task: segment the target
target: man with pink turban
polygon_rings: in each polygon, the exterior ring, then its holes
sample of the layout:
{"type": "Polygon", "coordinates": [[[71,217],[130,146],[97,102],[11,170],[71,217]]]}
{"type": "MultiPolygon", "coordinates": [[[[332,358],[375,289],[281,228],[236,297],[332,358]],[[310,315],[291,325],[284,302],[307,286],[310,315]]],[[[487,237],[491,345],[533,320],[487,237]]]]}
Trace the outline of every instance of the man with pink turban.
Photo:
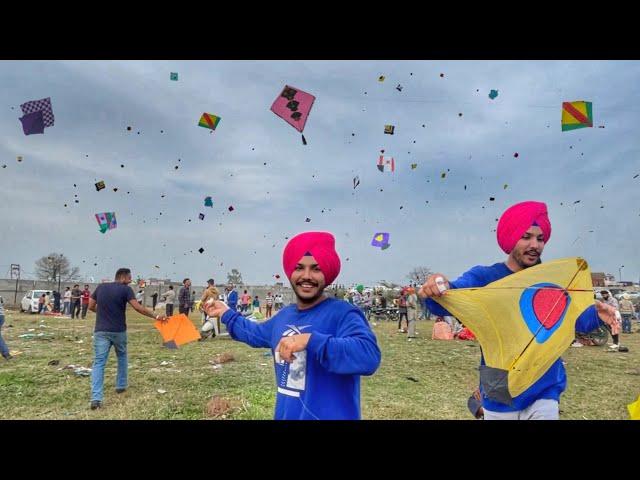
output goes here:
{"type": "MultiPolygon", "coordinates": [[[[545,202],[527,201],[510,206],[502,215],[497,225],[497,243],[507,256],[506,261],[487,266],[475,266],[454,281],[449,282],[443,274],[437,273],[429,276],[420,290],[420,296],[427,297],[426,304],[435,315],[444,316],[451,314],[431,298],[441,296],[443,292],[442,288],[464,288],[483,287],[506,276],[541,263],[541,255],[545,246],[551,237],[551,226],[545,202]]],[[[485,420],[516,419],[559,419],[559,399],[566,386],[567,379],[562,360],[559,358],[542,377],[520,395],[512,399],[511,404],[506,404],[496,398],[487,395],[486,390],[490,390],[490,384],[485,385],[481,375],[480,388],[485,420]]],[[[589,332],[599,327],[599,320],[595,306],[589,306],[579,317],[576,322],[576,332],[589,332]]],[[[481,356],[481,367],[486,364],[481,356]]]]}
{"type": "Polygon", "coordinates": [[[277,385],[275,419],[297,420],[312,419],[360,419],[360,375],[373,375],[380,363],[381,355],[375,336],[361,310],[347,302],[325,296],[324,289],[335,280],[340,271],[340,259],[335,249],[335,237],[327,232],[306,232],[293,237],[283,251],[283,267],[296,296],[296,302],[280,310],[270,319],[262,323],[255,323],[229,308],[222,302],[216,301],[206,307],[207,315],[220,317],[232,338],[257,348],[271,348],[274,355],[275,374],[277,385]]]}

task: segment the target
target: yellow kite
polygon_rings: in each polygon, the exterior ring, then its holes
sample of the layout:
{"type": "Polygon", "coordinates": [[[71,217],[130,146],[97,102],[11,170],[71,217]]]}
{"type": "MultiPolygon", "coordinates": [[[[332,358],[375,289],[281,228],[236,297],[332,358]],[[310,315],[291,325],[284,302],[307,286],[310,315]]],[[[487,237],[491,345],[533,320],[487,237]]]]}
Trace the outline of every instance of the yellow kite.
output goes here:
{"type": "Polygon", "coordinates": [[[454,289],[448,290],[445,296],[434,299],[474,333],[481,346],[486,365],[480,367],[480,381],[487,395],[505,404],[511,404],[512,398],[521,394],[541,377],[561,355],[574,339],[576,321],[579,315],[594,302],[591,275],[587,262],[581,258],[568,258],[549,262],[525,269],[482,287],[454,289]]]}
{"type": "Polygon", "coordinates": [[[640,395],[637,400],[627,406],[631,420],[640,420],[640,395]]]}

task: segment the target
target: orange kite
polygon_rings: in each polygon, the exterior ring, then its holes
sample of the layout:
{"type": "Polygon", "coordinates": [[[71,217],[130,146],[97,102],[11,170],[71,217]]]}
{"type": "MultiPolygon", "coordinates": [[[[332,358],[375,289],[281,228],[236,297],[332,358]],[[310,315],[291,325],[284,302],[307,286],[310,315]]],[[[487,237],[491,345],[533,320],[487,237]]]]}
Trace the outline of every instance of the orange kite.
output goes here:
{"type": "Polygon", "coordinates": [[[168,348],[176,349],[181,345],[189,343],[200,339],[201,335],[194,325],[185,314],[178,314],[168,318],[166,322],[156,321],[154,325],[161,333],[163,340],[163,345],[168,348]]]}

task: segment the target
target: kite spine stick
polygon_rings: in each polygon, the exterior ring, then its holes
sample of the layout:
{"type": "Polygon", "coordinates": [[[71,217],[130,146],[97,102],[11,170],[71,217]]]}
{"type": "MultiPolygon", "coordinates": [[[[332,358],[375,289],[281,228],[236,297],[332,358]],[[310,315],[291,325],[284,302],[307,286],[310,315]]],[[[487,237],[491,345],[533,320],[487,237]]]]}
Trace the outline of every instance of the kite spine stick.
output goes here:
{"type": "MultiPolygon", "coordinates": [[[[510,371],[514,369],[516,364],[534,340],[545,324],[552,312],[555,308],[560,300],[561,297],[558,298],[547,314],[542,322],[540,322],[540,326],[537,330],[533,335],[527,344],[521,352],[513,361],[510,367],[510,371]]],[[[573,290],[568,287],[574,282],[581,270],[582,263],[576,272],[568,283],[566,288],[562,289],[554,289],[557,290],[561,290],[565,292],[570,291],[591,291],[593,290],[577,289],[573,290]]]]}
{"type": "Polygon", "coordinates": [[[307,145],[307,142],[303,134],[302,135],[302,141],[303,145],[307,145]]]}

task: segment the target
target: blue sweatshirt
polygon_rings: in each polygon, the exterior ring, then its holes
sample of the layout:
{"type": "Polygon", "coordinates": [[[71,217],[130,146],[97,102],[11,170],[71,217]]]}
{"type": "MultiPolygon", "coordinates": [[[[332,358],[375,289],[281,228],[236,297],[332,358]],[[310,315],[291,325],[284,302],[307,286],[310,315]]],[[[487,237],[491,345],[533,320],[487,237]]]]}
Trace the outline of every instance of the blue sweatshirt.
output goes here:
{"type": "Polygon", "coordinates": [[[233,290],[229,293],[227,301],[230,307],[234,310],[235,310],[237,305],[238,299],[238,295],[237,291],[233,290]]]}
{"type": "MultiPolygon", "coordinates": [[[[513,399],[513,405],[509,406],[502,403],[493,401],[487,398],[482,391],[483,397],[483,408],[497,412],[507,412],[523,410],[539,399],[552,399],[558,401],[562,392],[566,389],[567,377],[560,357],[540,379],[521,394],[513,399]]],[[[462,288],[481,287],[514,273],[509,269],[505,263],[501,262],[490,266],[475,266],[450,284],[450,288],[462,288]]],[[[582,333],[590,332],[599,326],[599,318],[594,304],[587,309],[577,318],[575,330],[582,333]]],[[[432,299],[427,299],[426,304],[430,311],[439,316],[447,316],[452,315],[432,299]]],[[[485,365],[484,357],[481,355],[481,365],[485,365]]]]}
{"type": "Polygon", "coordinates": [[[360,419],[360,375],[373,375],[380,363],[381,355],[375,336],[361,311],[344,301],[329,298],[309,309],[300,311],[295,304],[288,305],[268,321],[261,323],[252,322],[234,310],[228,310],[221,318],[232,338],[257,348],[271,348],[273,354],[277,345],[283,337],[304,333],[311,333],[306,350],[294,353],[296,358],[291,364],[274,362],[277,387],[275,419],[290,420],[327,419],[352,420],[360,419]]]}

